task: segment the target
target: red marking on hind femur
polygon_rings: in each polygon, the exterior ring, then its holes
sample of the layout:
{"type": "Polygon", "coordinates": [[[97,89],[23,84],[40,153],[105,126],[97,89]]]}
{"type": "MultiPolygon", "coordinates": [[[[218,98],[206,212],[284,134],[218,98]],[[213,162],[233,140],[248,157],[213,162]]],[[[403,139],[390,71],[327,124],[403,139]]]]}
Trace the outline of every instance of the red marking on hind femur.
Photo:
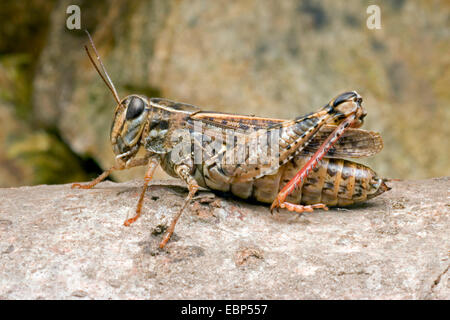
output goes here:
{"type": "Polygon", "coordinates": [[[271,206],[271,210],[283,203],[287,196],[292,193],[296,186],[306,178],[310,170],[315,168],[319,162],[333,145],[335,144],[345,131],[347,127],[353,123],[356,119],[356,115],[352,114],[339,125],[328,137],[322,144],[319,148],[303,167],[283,188],[279,193],[277,197],[274,201],[271,206]]]}

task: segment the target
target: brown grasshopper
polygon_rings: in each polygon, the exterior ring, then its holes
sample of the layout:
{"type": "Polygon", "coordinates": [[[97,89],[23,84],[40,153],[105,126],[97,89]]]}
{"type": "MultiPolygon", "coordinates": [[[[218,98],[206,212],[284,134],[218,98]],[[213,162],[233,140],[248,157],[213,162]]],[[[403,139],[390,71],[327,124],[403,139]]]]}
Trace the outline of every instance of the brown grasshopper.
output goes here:
{"type": "Polygon", "coordinates": [[[369,167],[340,158],[369,156],[379,152],[383,145],[379,134],[359,129],[366,114],[361,105],[363,99],[355,91],[342,93],[316,112],[290,120],[275,119],[202,111],[194,106],[159,98],[148,98],[140,95],[132,94],[121,100],[103,65],[91,38],[88,34],[93,49],[105,76],[100,71],[86,46],[86,51],[93,65],[112,93],[117,103],[110,135],[111,142],[117,163],[88,184],[72,184],[73,188],[89,189],[103,180],[113,171],[139,166],[147,166],[146,173],[135,216],[125,221],[123,225],[128,226],[140,217],[145,192],[156,168],[159,164],[169,175],[180,178],[187,183],[189,193],[182,207],[174,217],[159,246],[163,248],[169,240],[182,213],[200,187],[232,194],[245,199],[251,198],[264,203],[272,203],[270,209],[283,208],[300,213],[318,208],[328,210],[328,206],[344,206],[366,201],[390,189],[369,167]],[[136,155],[141,148],[145,148],[145,155],[137,160],[136,155]],[[264,159],[263,154],[271,155],[264,159]]]}

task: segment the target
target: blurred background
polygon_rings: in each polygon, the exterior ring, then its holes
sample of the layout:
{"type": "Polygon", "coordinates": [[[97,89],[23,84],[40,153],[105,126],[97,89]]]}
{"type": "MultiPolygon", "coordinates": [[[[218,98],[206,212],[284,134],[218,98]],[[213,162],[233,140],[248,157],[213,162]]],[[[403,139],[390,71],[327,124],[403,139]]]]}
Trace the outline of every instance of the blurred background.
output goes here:
{"type": "MultiPolygon", "coordinates": [[[[450,175],[450,89],[450,1],[368,1],[230,0],[78,1],[31,0],[27,1],[2,1],[0,8],[0,187],[40,184],[64,183],[90,180],[115,162],[108,136],[115,104],[111,94],[91,65],[82,46],[88,42],[83,29],[90,30],[105,65],[121,97],[134,93],[186,102],[209,110],[289,119],[316,110],[342,91],[356,90],[362,95],[367,113],[365,128],[380,132],[384,140],[384,150],[373,158],[357,160],[369,165],[382,176],[391,178],[418,179],[450,175]],[[66,26],[67,6],[77,4],[81,10],[81,30],[69,30],[66,26]],[[369,4],[377,4],[381,11],[381,29],[369,29],[365,23],[370,16],[366,11],[369,4]]],[[[143,170],[138,168],[113,174],[111,178],[116,181],[142,177],[143,170]]]]}

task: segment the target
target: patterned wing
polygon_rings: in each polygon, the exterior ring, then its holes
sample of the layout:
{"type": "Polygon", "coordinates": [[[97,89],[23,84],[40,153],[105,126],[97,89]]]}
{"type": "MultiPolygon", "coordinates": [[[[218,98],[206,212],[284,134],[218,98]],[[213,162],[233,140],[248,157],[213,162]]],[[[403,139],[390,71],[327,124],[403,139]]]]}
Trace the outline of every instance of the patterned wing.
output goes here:
{"type": "MultiPolygon", "coordinates": [[[[349,128],[328,152],[325,157],[332,158],[356,158],[373,156],[382,150],[383,146],[383,142],[381,137],[378,133],[361,129],[349,128]]],[[[302,150],[301,154],[313,154],[320,146],[325,139],[331,134],[335,127],[336,126],[326,126],[321,128],[312,138],[308,145],[302,150]]]]}

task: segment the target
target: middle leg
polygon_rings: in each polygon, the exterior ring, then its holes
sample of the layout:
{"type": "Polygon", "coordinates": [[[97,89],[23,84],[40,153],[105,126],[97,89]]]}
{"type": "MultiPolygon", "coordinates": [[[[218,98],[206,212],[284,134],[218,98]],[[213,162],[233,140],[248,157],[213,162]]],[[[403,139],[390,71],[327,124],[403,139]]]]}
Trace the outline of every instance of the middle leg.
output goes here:
{"type": "Polygon", "coordinates": [[[188,185],[189,193],[184,202],[182,207],[175,216],[172,221],[167,231],[159,245],[159,248],[164,248],[164,247],[170,239],[174,232],[175,226],[178,220],[186,207],[191,201],[193,197],[196,193],[199,187],[196,181],[192,176],[190,172],[190,168],[186,165],[179,165],[175,170],[179,177],[183,179],[188,185]]]}

